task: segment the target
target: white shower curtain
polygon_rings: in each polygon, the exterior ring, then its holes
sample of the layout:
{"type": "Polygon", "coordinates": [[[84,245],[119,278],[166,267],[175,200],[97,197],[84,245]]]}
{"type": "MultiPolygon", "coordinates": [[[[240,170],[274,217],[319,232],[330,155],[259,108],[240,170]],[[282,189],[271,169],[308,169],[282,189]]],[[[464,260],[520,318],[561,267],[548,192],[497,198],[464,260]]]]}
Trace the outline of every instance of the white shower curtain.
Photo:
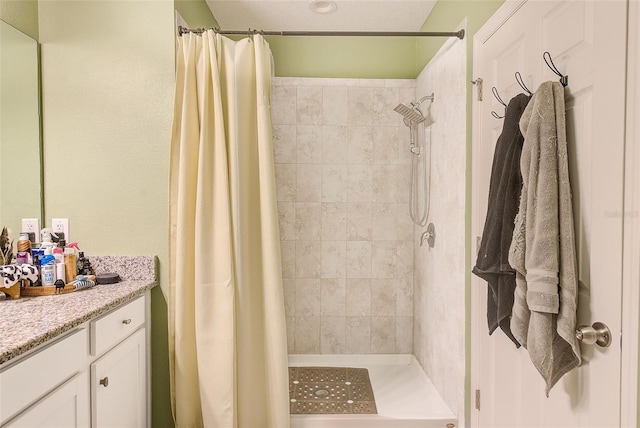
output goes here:
{"type": "Polygon", "coordinates": [[[170,166],[170,237],[169,334],[172,406],[177,427],[238,428],[287,428],[289,424],[287,352],[272,144],[270,106],[271,53],[268,44],[259,35],[236,42],[208,30],[202,36],[187,34],[179,38],[174,118],[170,166]]]}

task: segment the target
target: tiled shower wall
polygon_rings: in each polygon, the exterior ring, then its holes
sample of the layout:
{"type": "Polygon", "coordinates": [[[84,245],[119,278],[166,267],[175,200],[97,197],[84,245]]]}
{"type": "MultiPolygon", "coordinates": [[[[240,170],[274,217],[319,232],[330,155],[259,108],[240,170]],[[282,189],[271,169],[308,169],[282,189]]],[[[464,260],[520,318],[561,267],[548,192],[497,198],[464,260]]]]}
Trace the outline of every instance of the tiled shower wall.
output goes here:
{"type": "MultiPolygon", "coordinates": [[[[431,197],[429,222],[435,223],[436,239],[434,249],[415,243],[415,287],[414,354],[449,407],[463,420],[464,410],[465,338],[465,188],[466,150],[466,40],[450,39],[416,79],[416,92],[418,97],[435,92],[435,102],[430,106],[432,148],[431,197]]],[[[416,237],[425,229],[416,228],[416,237]]]]}
{"type": "Polygon", "coordinates": [[[408,215],[409,150],[408,145],[409,134],[399,115],[392,109],[400,102],[407,103],[414,99],[415,80],[328,79],[308,78],[273,78],[272,113],[277,189],[289,353],[355,354],[364,353],[411,353],[413,341],[413,227],[408,215]]]}

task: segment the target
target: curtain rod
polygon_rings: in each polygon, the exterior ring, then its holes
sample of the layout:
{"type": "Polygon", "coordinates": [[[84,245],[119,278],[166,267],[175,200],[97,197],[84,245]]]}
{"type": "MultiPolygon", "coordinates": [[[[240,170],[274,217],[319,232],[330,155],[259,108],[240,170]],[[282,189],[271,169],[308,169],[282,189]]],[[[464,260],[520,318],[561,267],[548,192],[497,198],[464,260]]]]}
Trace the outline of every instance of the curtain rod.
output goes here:
{"type": "MultiPolygon", "coordinates": [[[[456,32],[378,32],[356,31],[272,31],[254,30],[250,29],[246,30],[221,30],[217,28],[210,28],[219,34],[232,35],[247,35],[249,36],[258,34],[269,36],[364,36],[368,37],[375,36],[408,37],[456,37],[463,40],[465,34],[465,30],[460,30],[456,32]]],[[[194,29],[190,29],[179,25],[178,30],[178,35],[181,36],[186,33],[192,33],[201,34],[206,30],[202,28],[194,29]]]]}

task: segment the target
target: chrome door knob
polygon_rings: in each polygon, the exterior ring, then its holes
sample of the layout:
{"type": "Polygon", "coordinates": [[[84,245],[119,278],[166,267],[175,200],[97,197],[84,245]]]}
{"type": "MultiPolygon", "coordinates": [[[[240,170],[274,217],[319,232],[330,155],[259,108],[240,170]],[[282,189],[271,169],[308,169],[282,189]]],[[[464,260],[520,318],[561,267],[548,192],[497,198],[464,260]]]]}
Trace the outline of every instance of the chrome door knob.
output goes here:
{"type": "Polygon", "coordinates": [[[584,325],[579,327],[576,331],[576,338],[584,344],[589,345],[596,344],[601,347],[608,347],[611,343],[611,332],[607,325],[596,321],[592,326],[584,325]]]}

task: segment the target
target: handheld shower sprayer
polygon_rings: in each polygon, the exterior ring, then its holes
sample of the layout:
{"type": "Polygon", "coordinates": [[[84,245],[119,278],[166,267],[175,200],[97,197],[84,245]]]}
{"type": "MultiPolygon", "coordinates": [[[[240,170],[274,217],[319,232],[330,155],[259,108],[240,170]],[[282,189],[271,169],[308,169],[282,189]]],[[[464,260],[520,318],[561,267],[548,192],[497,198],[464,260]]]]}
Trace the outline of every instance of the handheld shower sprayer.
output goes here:
{"type": "MultiPolygon", "coordinates": [[[[430,175],[431,169],[430,165],[431,161],[431,137],[429,137],[429,143],[427,147],[427,157],[421,157],[421,148],[419,143],[420,135],[418,124],[425,122],[426,119],[419,107],[424,101],[429,100],[434,103],[435,96],[433,94],[422,97],[419,101],[413,101],[409,103],[410,107],[403,104],[398,104],[393,110],[402,115],[404,123],[410,129],[410,152],[413,154],[411,162],[411,167],[409,197],[409,213],[411,218],[414,223],[420,226],[425,226],[429,213],[430,189],[431,182],[430,175]]],[[[429,126],[429,135],[431,135],[431,127],[429,126]]],[[[423,127],[425,131],[427,127],[423,127]]]]}

